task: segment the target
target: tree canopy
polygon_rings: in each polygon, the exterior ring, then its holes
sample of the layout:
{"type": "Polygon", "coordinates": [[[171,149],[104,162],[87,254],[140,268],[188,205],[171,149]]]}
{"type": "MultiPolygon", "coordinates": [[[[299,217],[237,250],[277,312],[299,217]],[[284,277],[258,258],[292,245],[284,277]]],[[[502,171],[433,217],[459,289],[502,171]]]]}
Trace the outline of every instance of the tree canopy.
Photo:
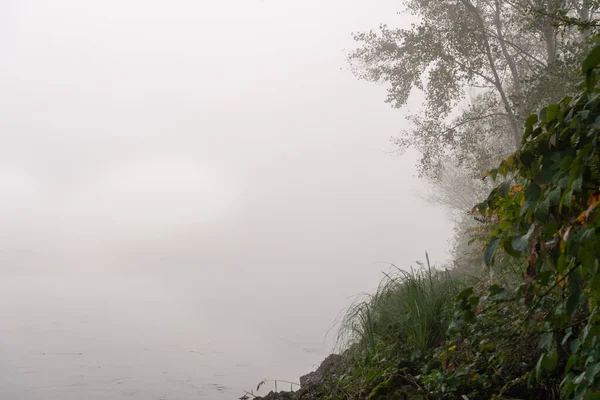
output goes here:
{"type": "Polygon", "coordinates": [[[580,22],[592,21],[597,5],[588,1],[514,0],[407,0],[403,5],[419,20],[408,28],[392,28],[382,24],[379,29],[355,34],[354,38],[360,46],[348,55],[354,72],[361,79],[386,83],[388,89],[387,102],[398,108],[406,105],[412,92],[417,89],[425,94],[425,103],[420,111],[409,116],[410,125],[393,142],[401,148],[414,147],[421,153],[419,173],[436,179],[444,159],[451,158],[455,164],[465,168],[475,175],[481,173],[519,145],[525,116],[545,103],[556,101],[565,91],[574,91],[577,83],[577,69],[593,26],[590,22],[582,30],[564,23],[564,18],[576,16],[580,22]]]}

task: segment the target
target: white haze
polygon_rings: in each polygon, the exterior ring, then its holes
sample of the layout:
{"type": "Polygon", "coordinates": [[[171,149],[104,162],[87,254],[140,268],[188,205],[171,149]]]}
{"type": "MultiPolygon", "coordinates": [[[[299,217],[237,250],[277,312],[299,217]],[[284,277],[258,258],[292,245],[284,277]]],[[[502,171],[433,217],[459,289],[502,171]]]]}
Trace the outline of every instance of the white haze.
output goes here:
{"type": "Polygon", "coordinates": [[[15,400],[236,398],[263,378],[297,380],[330,352],[334,334],[325,337],[340,311],[359,293],[374,289],[390,261],[407,269],[428,250],[434,260],[444,261],[451,226],[442,211],[429,207],[413,193],[422,185],[415,177],[414,154],[392,157],[389,139],[402,129],[404,114],[384,103],[385,88],[356,80],[349,71],[344,57],[354,44],[349,33],[377,27],[379,23],[408,24],[396,1],[288,0],[174,1],[102,0],[4,0],[0,5],[0,260],[0,397],[15,400]]]}

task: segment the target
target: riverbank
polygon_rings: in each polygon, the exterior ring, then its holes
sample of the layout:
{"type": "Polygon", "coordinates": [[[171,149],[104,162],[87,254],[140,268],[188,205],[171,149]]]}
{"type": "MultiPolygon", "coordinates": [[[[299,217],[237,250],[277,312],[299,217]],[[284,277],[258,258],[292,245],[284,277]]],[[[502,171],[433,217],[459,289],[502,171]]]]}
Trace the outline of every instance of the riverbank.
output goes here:
{"type": "Polygon", "coordinates": [[[472,281],[462,275],[429,268],[410,272],[398,271],[396,275],[388,275],[377,292],[354,304],[342,322],[340,337],[346,344],[343,354],[333,354],[326,358],[315,371],[300,377],[300,389],[292,392],[271,392],[261,397],[248,393],[242,399],[286,400],[401,399],[427,400],[450,399],[468,400],[479,399],[558,399],[560,376],[559,370],[536,369],[541,353],[538,343],[544,338],[544,325],[540,318],[532,318],[526,323],[520,323],[526,319],[525,310],[517,304],[505,301],[508,291],[485,282],[471,287],[472,281]],[[537,371],[538,376],[532,375],[532,371],[537,371]]]}

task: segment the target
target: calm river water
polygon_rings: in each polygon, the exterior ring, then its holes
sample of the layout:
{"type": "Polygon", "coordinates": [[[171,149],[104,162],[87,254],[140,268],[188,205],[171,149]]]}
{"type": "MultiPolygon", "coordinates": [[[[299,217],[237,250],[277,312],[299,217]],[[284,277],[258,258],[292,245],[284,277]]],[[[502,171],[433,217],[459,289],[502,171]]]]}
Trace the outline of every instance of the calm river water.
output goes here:
{"type": "MultiPolygon", "coordinates": [[[[292,380],[309,371],[326,353],[325,335],[311,335],[301,331],[283,333],[297,323],[286,318],[285,313],[270,316],[267,297],[255,296],[251,302],[253,307],[262,308],[263,312],[249,313],[243,304],[243,295],[230,303],[211,295],[198,276],[184,275],[169,279],[150,274],[144,278],[134,275],[65,274],[51,276],[11,275],[0,278],[0,398],[15,400],[43,400],[196,399],[235,399],[243,394],[242,389],[251,389],[262,377],[292,380]]],[[[328,320],[315,318],[313,327],[326,326],[328,320]]]]}

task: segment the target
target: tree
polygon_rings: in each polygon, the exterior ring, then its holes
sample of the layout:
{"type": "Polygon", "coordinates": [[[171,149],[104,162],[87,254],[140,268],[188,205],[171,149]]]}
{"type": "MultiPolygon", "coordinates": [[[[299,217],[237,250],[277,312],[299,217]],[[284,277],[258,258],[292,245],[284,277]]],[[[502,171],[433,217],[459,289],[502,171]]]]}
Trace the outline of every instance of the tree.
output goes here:
{"type": "Polygon", "coordinates": [[[590,20],[597,8],[588,1],[568,3],[561,0],[406,0],[405,7],[420,20],[408,29],[392,29],[382,24],[378,30],[355,34],[354,39],[361,45],[348,56],[354,72],[360,79],[388,83],[387,101],[395,107],[404,107],[414,89],[424,91],[425,103],[422,111],[409,117],[412,126],[393,141],[401,148],[414,147],[421,153],[419,168],[420,175],[439,178],[443,160],[451,159],[476,175],[488,169],[498,157],[502,157],[519,146],[524,117],[542,104],[556,99],[557,93],[576,88],[575,72],[582,46],[574,46],[583,39],[574,29],[566,29],[555,22],[555,15],[580,15],[590,20]],[[475,95],[470,102],[466,94],[475,91],[475,95]],[[492,159],[484,155],[491,152],[498,156],[492,159]]]}

